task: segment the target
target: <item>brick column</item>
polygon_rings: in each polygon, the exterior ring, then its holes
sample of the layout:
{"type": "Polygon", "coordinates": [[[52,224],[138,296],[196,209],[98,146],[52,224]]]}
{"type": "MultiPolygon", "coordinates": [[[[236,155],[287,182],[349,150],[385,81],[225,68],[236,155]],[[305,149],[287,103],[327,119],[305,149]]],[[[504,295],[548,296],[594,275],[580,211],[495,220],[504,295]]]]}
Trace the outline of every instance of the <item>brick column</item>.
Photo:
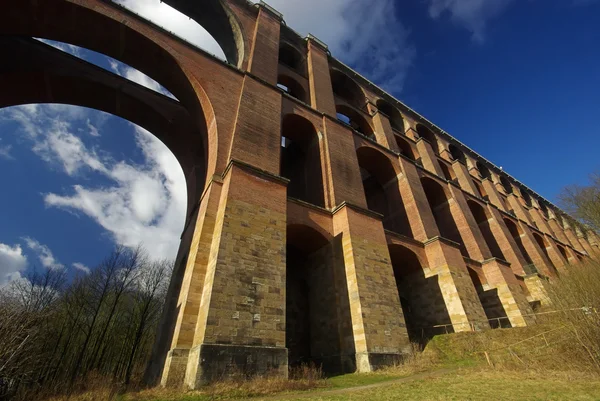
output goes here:
{"type": "Polygon", "coordinates": [[[566,227],[564,231],[567,238],[569,242],[577,251],[581,252],[585,252],[585,250],[579,241],[577,237],[571,228],[572,227],[566,227]]]}
{"type": "Polygon", "coordinates": [[[189,353],[185,382],[190,388],[196,388],[205,383],[236,371],[260,374],[275,372],[282,376],[287,376],[287,350],[285,346],[285,292],[280,289],[285,286],[286,268],[285,252],[286,234],[286,182],[277,177],[263,173],[233,161],[226,171],[208,257],[208,263],[192,347],[189,353]]]}
{"type": "Polygon", "coordinates": [[[422,242],[440,235],[433,215],[420,181],[420,177],[416,166],[402,158],[398,158],[404,174],[398,177],[399,188],[411,229],[414,238],[422,242]]]}
{"type": "Polygon", "coordinates": [[[532,225],[531,219],[529,215],[523,205],[521,204],[519,196],[514,193],[507,195],[507,200],[509,207],[511,207],[515,214],[517,218],[526,222],[527,224],[532,225]]]}
{"type": "Polygon", "coordinates": [[[535,221],[539,230],[546,234],[551,235],[552,235],[552,231],[550,227],[548,222],[540,210],[534,207],[533,207],[529,209],[529,213],[533,221],[535,221]]]}
{"type": "Polygon", "coordinates": [[[449,199],[450,206],[450,210],[470,258],[479,261],[487,260],[492,256],[488,246],[473,216],[462,191],[453,185],[448,185],[451,195],[451,199],[449,199]]]}
{"type": "Polygon", "coordinates": [[[460,187],[467,192],[475,196],[479,197],[479,193],[476,188],[471,178],[466,166],[461,162],[457,160],[452,162],[452,167],[455,173],[459,183],[460,187]]]}
{"type": "Polygon", "coordinates": [[[512,236],[500,213],[496,208],[487,206],[489,207],[487,209],[491,216],[489,223],[491,231],[499,246],[502,253],[510,264],[513,273],[519,275],[525,275],[524,267],[528,264],[519,247],[512,236]]]}
{"type": "Polygon", "coordinates": [[[566,266],[568,265],[568,261],[564,257],[558,248],[554,240],[550,235],[546,235],[545,239],[548,244],[547,251],[553,264],[558,270],[562,271],[566,270],[566,266]]]}
{"type": "Polygon", "coordinates": [[[352,325],[352,337],[356,359],[356,368],[358,372],[368,372],[378,367],[399,361],[402,353],[406,351],[410,345],[391,263],[385,235],[381,221],[373,212],[345,204],[335,210],[333,219],[334,235],[341,237],[343,251],[336,263],[342,263],[345,268],[352,325]]]}
{"type": "Polygon", "coordinates": [[[183,379],[187,368],[189,351],[193,345],[201,299],[208,262],[209,250],[211,246],[222,186],[220,180],[213,179],[201,203],[195,226],[178,300],[175,308],[176,318],[172,339],[162,377],[162,386],[179,386],[183,383],[183,379]]]}
{"type": "Polygon", "coordinates": [[[505,205],[501,198],[501,196],[498,191],[494,183],[488,178],[483,178],[482,181],[482,185],[484,189],[488,196],[488,199],[491,204],[495,206],[502,211],[506,211],[505,205]]]}
{"type": "Polygon", "coordinates": [[[558,222],[555,218],[549,218],[548,223],[555,237],[564,243],[569,243],[569,241],[564,232],[564,231],[558,222]]]}
{"type": "Polygon", "coordinates": [[[484,273],[489,287],[497,290],[497,294],[504,311],[510,322],[512,327],[523,327],[536,322],[533,316],[533,312],[509,264],[498,259],[493,258],[482,262],[482,268],[484,273]]]}
{"type": "Polygon", "coordinates": [[[230,159],[237,160],[278,176],[280,168],[281,122],[281,94],[264,84],[249,76],[245,76],[237,112],[237,119],[231,146],[230,159]]]}
{"type": "Polygon", "coordinates": [[[416,145],[424,168],[429,171],[441,177],[445,177],[442,171],[436,156],[433,150],[432,145],[426,140],[422,138],[417,140],[416,145]]]}
{"type": "Polygon", "coordinates": [[[428,267],[424,269],[425,278],[437,276],[438,283],[455,332],[470,331],[474,328],[477,330],[489,328],[486,316],[458,246],[459,245],[440,237],[436,237],[424,242],[428,263],[428,267]]]}
{"type": "Polygon", "coordinates": [[[375,130],[376,142],[394,151],[399,152],[398,146],[394,137],[394,134],[388,116],[384,114],[380,111],[376,111],[372,118],[374,124],[375,130]]]}
{"type": "Polygon", "coordinates": [[[518,223],[523,233],[521,236],[522,242],[525,249],[532,260],[538,271],[546,276],[551,277],[555,276],[554,267],[551,261],[542,250],[534,238],[529,226],[519,221],[518,223]]]}
{"type": "Polygon", "coordinates": [[[537,274],[532,274],[525,277],[524,281],[531,296],[533,300],[537,300],[543,305],[550,305],[551,303],[546,286],[548,282],[537,274]]]}
{"type": "Polygon", "coordinates": [[[577,228],[576,229],[576,235],[579,241],[584,249],[588,254],[591,258],[596,256],[596,255],[590,244],[584,234],[577,228]]]}
{"type": "Polygon", "coordinates": [[[263,6],[260,6],[255,26],[252,49],[249,59],[248,71],[272,85],[277,85],[279,44],[281,20],[281,15],[276,14],[275,11],[263,6]]]}
{"type": "Polygon", "coordinates": [[[328,51],[326,46],[319,41],[310,37],[307,43],[308,49],[308,70],[310,90],[310,103],[313,108],[332,117],[336,117],[336,110],[328,59],[328,51]]]}

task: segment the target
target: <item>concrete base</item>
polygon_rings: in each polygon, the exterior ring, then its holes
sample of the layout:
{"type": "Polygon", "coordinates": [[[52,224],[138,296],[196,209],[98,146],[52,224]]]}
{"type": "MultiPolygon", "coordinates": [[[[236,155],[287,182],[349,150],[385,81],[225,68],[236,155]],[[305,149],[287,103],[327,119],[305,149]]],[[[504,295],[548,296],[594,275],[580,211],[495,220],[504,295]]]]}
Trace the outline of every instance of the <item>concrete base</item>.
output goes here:
{"type": "Polygon", "coordinates": [[[356,353],[356,360],[357,362],[356,367],[356,371],[360,373],[369,372],[377,370],[388,366],[392,366],[400,363],[404,360],[404,355],[395,353],[356,353]]]}
{"type": "Polygon", "coordinates": [[[288,352],[286,348],[253,346],[245,346],[218,344],[203,344],[191,349],[185,383],[190,389],[195,389],[205,384],[235,375],[252,376],[269,374],[288,378],[288,352]]]}

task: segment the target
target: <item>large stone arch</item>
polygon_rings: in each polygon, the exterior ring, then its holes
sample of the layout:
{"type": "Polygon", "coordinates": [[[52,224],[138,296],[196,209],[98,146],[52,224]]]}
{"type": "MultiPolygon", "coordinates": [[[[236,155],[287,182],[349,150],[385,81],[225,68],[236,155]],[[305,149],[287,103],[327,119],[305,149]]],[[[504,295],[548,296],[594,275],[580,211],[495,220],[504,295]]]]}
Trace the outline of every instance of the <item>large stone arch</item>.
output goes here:
{"type": "MultiPolygon", "coordinates": [[[[206,93],[190,67],[184,64],[181,60],[185,60],[167,39],[169,34],[160,35],[161,30],[145,21],[132,22],[136,17],[132,16],[130,20],[123,18],[129,13],[117,5],[97,0],[46,0],[42,2],[13,2],[3,7],[3,11],[0,15],[0,35],[26,36],[54,40],[75,45],[101,53],[120,61],[142,72],[161,84],[175,96],[194,119],[193,123],[199,126],[205,126],[207,121],[214,119],[214,114],[206,93]]],[[[216,124],[209,124],[211,129],[203,132],[204,158],[208,161],[206,170],[209,176],[215,172],[218,139],[216,124]]],[[[13,62],[10,54],[4,53],[5,57],[13,62]]]]}
{"type": "Polygon", "coordinates": [[[248,52],[246,39],[241,24],[239,20],[229,5],[229,1],[219,0],[205,0],[201,1],[177,0],[164,0],[164,2],[174,8],[193,19],[199,24],[217,41],[224,53],[227,61],[231,64],[239,67],[243,62],[248,52]]]}

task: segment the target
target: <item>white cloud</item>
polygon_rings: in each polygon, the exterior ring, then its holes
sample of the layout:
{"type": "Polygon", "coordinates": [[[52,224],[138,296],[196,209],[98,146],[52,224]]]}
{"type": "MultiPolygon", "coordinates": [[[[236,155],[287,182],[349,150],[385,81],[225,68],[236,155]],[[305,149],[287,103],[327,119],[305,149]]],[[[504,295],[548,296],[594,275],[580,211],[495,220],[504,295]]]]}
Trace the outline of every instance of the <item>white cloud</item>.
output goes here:
{"type": "Polygon", "coordinates": [[[428,0],[429,4],[429,13],[432,18],[438,19],[447,13],[453,22],[465,28],[471,32],[474,41],[481,43],[485,40],[485,29],[488,21],[500,15],[514,0],[428,0]]]}
{"type": "MultiPolygon", "coordinates": [[[[60,166],[62,171],[74,178],[82,180],[80,184],[73,186],[70,194],[47,193],[44,197],[46,207],[57,207],[75,213],[82,213],[93,219],[108,232],[117,244],[133,247],[143,243],[153,258],[174,258],[179,245],[179,239],[184,222],[187,203],[185,178],[178,162],[174,156],[162,142],[142,128],[131,125],[133,133],[145,159],[143,164],[115,160],[104,152],[99,152],[88,146],[73,132],[75,124],[66,121],[77,113],[61,109],[56,110],[45,105],[34,107],[19,106],[6,109],[7,117],[13,116],[34,143],[33,150],[46,162],[60,166]],[[85,175],[89,172],[98,173],[109,179],[113,184],[101,186],[93,186],[85,175]]],[[[87,125],[87,118],[95,115],[88,112],[85,119],[80,119],[79,125],[87,125]]]]}
{"type": "Polygon", "coordinates": [[[90,269],[90,268],[83,264],[78,262],[76,262],[72,264],[73,268],[74,268],[77,270],[81,271],[86,274],[89,274],[91,270],[90,269]]]}
{"type": "Polygon", "coordinates": [[[158,0],[112,0],[125,7],[130,9],[143,17],[168,30],[181,37],[191,43],[220,58],[225,59],[224,53],[216,41],[200,26],[196,22],[185,15],[158,0]]]}
{"type": "Polygon", "coordinates": [[[48,45],[77,57],[81,57],[81,54],[83,49],[80,47],[66,43],[40,38],[34,38],[48,45]]]}
{"type": "Polygon", "coordinates": [[[0,287],[11,281],[21,278],[21,273],[27,268],[27,257],[23,253],[21,246],[19,244],[12,246],[6,244],[0,243],[0,287]]]}
{"type": "Polygon", "coordinates": [[[145,165],[136,165],[120,162],[110,165],[111,160],[104,160],[105,165],[97,170],[113,180],[116,185],[108,187],[94,188],[77,185],[73,187],[73,193],[69,195],[45,194],[45,204],[50,207],[58,207],[73,212],[83,213],[93,219],[111,234],[116,243],[131,247],[142,243],[154,258],[173,258],[179,245],[179,238],[184,222],[186,206],[186,188],[183,173],[176,159],[165,145],[145,130],[135,126],[136,140],[146,159],[145,165]]]}
{"type": "Polygon", "coordinates": [[[91,123],[90,119],[88,118],[86,122],[87,127],[89,131],[89,135],[96,137],[100,136],[99,129],[91,123]]]}
{"type": "MultiPolygon", "coordinates": [[[[366,77],[390,91],[400,91],[408,69],[412,64],[416,53],[414,47],[409,43],[408,32],[396,15],[395,0],[307,0],[301,1],[279,0],[271,0],[267,2],[282,13],[286,22],[290,27],[304,35],[311,33],[327,43],[333,54],[365,75],[366,77]]],[[[217,43],[204,29],[184,15],[158,0],[115,0],[120,4],[180,36],[199,47],[224,59],[223,53],[217,43]]]]}
{"type": "Polygon", "coordinates": [[[394,0],[307,0],[303,1],[271,0],[267,2],[282,13],[288,25],[303,35],[310,33],[322,40],[328,45],[333,55],[360,72],[373,82],[392,92],[401,91],[408,69],[412,64],[416,55],[415,47],[409,42],[409,32],[398,18],[394,0]]]}
{"type": "MultiPolygon", "coordinates": [[[[4,145],[4,146],[0,144],[0,158],[2,158],[10,160],[14,159],[14,158],[11,154],[12,145],[4,145]]],[[[0,143],[2,140],[2,138],[0,138],[0,143]]]]}
{"type": "Polygon", "coordinates": [[[23,239],[28,247],[37,254],[38,257],[43,266],[49,269],[56,270],[64,269],[65,266],[57,261],[50,249],[45,245],[34,239],[29,237],[24,237],[23,239]]]}

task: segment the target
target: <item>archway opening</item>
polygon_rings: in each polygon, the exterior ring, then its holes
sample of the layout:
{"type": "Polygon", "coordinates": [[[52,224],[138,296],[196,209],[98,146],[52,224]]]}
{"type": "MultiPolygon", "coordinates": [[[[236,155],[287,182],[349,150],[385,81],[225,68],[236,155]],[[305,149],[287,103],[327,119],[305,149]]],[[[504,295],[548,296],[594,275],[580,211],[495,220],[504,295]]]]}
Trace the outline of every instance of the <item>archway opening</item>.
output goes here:
{"type": "Polygon", "coordinates": [[[490,171],[484,164],[479,161],[476,164],[478,170],[482,179],[491,179],[491,175],[490,171]]]}
{"type": "Polygon", "coordinates": [[[481,205],[474,201],[468,199],[467,203],[479,227],[485,241],[488,246],[493,257],[500,259],[505,260],[504,254],[502,252],[499,245],[494,236],[492,230],[490,226],[490,217],[486,211],[481,205]]]}
{"type": "Polygon", "coordinates": [[[458,161],[465,165],[466,165],[466,156],[465,156],[463,151],[453,144],[449,144],[449,150],[451,154],[453,159],[458,161]]]}
{"type": "Polygon", "coordinates": [[[393,129],[398,131],[403,134],[405,133],[404,123],[404,119],[403,119],[401,114],[398,109],[393,106],[384,100],[380,98],[376,103],[378,110],[383,113],[388,117],[390,124],[393,129]]]}
{"type": "Polygon", "coordinates": [[[292,114],[284,116],[282,124],[281,157],[281,175],[290,180],[288,187],[288,196],[319,206],[324,207],[324,191],[321,165],[320,142],[316,131],[312,123],[302,117],[292,114]]]}
{"type": "Polygon", "coordinates": [[[525,206],[530,207],[532,207],[532,201],[531,197],[526,189],[522,188],[519,188],[525,206]]]}
{"type": "Polygon", "coordinates": [[[304,89],[301,84],[294,79],[286,75],[280,74],[278,77],[278,82],[277,86],[284,91],[295,98],[301,101],[306,103],[307,101],[306,91],[304,89]]]}
{"type": "Polygon", "coordinates": [[[451,211],[451,208],[449,200],[443,187],[438,183],[432,179],[424,176],[421,180],[423,188],[441,236],[459,244],[462,255],[468,257],[469,256],[451,211]]]}
{"type": "Polygon", "coordinates": [[[282,43],[279,50],[279,62],[303,76],[305,76],[306,68],[305,64],[304,59],[301,54],[296,48],[291,45],[287,43],[282,43]]]}
{"type": "Polygon", "coordinates": [[[365,105],[366,101],[364,93],[358,84],[351,78],[339,70],[333,69],[331,71],[331,79],[334,96],[351,106],[361,111],[365,105]]]}
{"type": "Polygon", "coordinates": [[[552,273],[556,274],[557,272],[549,253],[548,249],[549,245],[546,239],[536,232],[533,232],[532,234],[536,242],[546,257],[547,260],[551,269],[552,273]]]}
{"type": "Polygon", "coordinates": [[[364,191],[367,203],[369,209],[383,215],[383,224],[385,229],[398,233],[412,237],[412,232],[403,202],[400,193],[396,170],[389,159],[379,151],[369,147],[362,147],[357,150],[357,158],[361,169],[361,173],[364,191]]]}
{"type": "Polygon", "coordinates": [[[512,194],[513,190],[512,191],[512,186],[510,183],[510,182],[507,177],[502,175],[501,177],[500,175],[500,180],[502,187],[503,187],[506,194],[512,194]]]}
{"type": "Polygon", "coordinates": [[[489,200],[488,199],[487,193],[481,184],[475,179],[472,180],[472,181],[477,191],[477,195],[479,195],[479,197],[485,200],[489,200]]]}
{"type": "Polygon", "coordinates": [[[313,228],[302,225],[289,225],[287,229],[286,268],[286,309],[285,313],[286,339],[289,366],[292,370],[302,365],[313,364],[320,367],[327,373],[334,373],[353,370],[343,362],[343,355],[353,355],[353,349],[343,342],[341,338],[348,338],[352,332],[345,275],[335,271],[334,246],[327,238],[313,228]]]}
{"type": "Polygon", "coordinates": [[[435,335],[445,333],[447,328],[452,328],[449,313],[442,293],[437,275],[426,277],[419,257],[411,250],[401,245],[390,244],[388,245],[396,283],[402,307],[407,330],[411,341],[423,344],[435,335]]]}
{"type": "Polygon", "coordinates": [[[565,261],[570,262],[570,259],[565,248],[562,246],[558,244],[557,245],[557,249],[558,247],[559,251],[564,259],[565,261]]]}
{"type": "Polygon", "coordinates": [[[449,168],[444,162],[440,161],[439,160],[439,165],[443,175],[446,180],[458,183],[457,178],[455,174],[453,169],[449,168]]]}
{"type": "Polygon", "coordinates": [[[439,155],[439,145],[435,134],[429,129],[423,125],[418,123],[416,128],[418,135],[422,138],[429,142],[432,147],[434,152],[439,155]]]}
{"type": "Polygon", "coordinates": [[[338,119],[348,125],[353,129],[371,139],[374,139],[375,137],[373,129],[364,116],[359,112],[353,108],[342,104],[336,105],[336,110],[338,119]]]}
{"type": "Polygon", "coordinates": [[[538,200],[539,206],[540,204],[540,209],[544,217],[547,219],[549,218],[549,212],[547,207],[544,201],[542,200],[538,200]]]}
{"type": "Polygon", "coordinates": [[[395,139],[401,154],[405,156],[411,160],[415,161],[416,159],[413,149],[409,142],[403,138],[402,138],[397,135],[395,135],[395,139]]]}
{"type": "MultiPolygon", "coordinates": [[[[533,266],[533,262],[524,245],[522,238],[523,234],[521,228],[515,223],[512,220],[504,218],[504,222],[508,229],[512,237],[516,243],[520,251],[526,262],[529,266],[533,266]]],[[[527,271],[526,267],[526,273],[532,273],[527,271]]],[[[532,268],[535,269],[535,267],[532,268]]]]}

